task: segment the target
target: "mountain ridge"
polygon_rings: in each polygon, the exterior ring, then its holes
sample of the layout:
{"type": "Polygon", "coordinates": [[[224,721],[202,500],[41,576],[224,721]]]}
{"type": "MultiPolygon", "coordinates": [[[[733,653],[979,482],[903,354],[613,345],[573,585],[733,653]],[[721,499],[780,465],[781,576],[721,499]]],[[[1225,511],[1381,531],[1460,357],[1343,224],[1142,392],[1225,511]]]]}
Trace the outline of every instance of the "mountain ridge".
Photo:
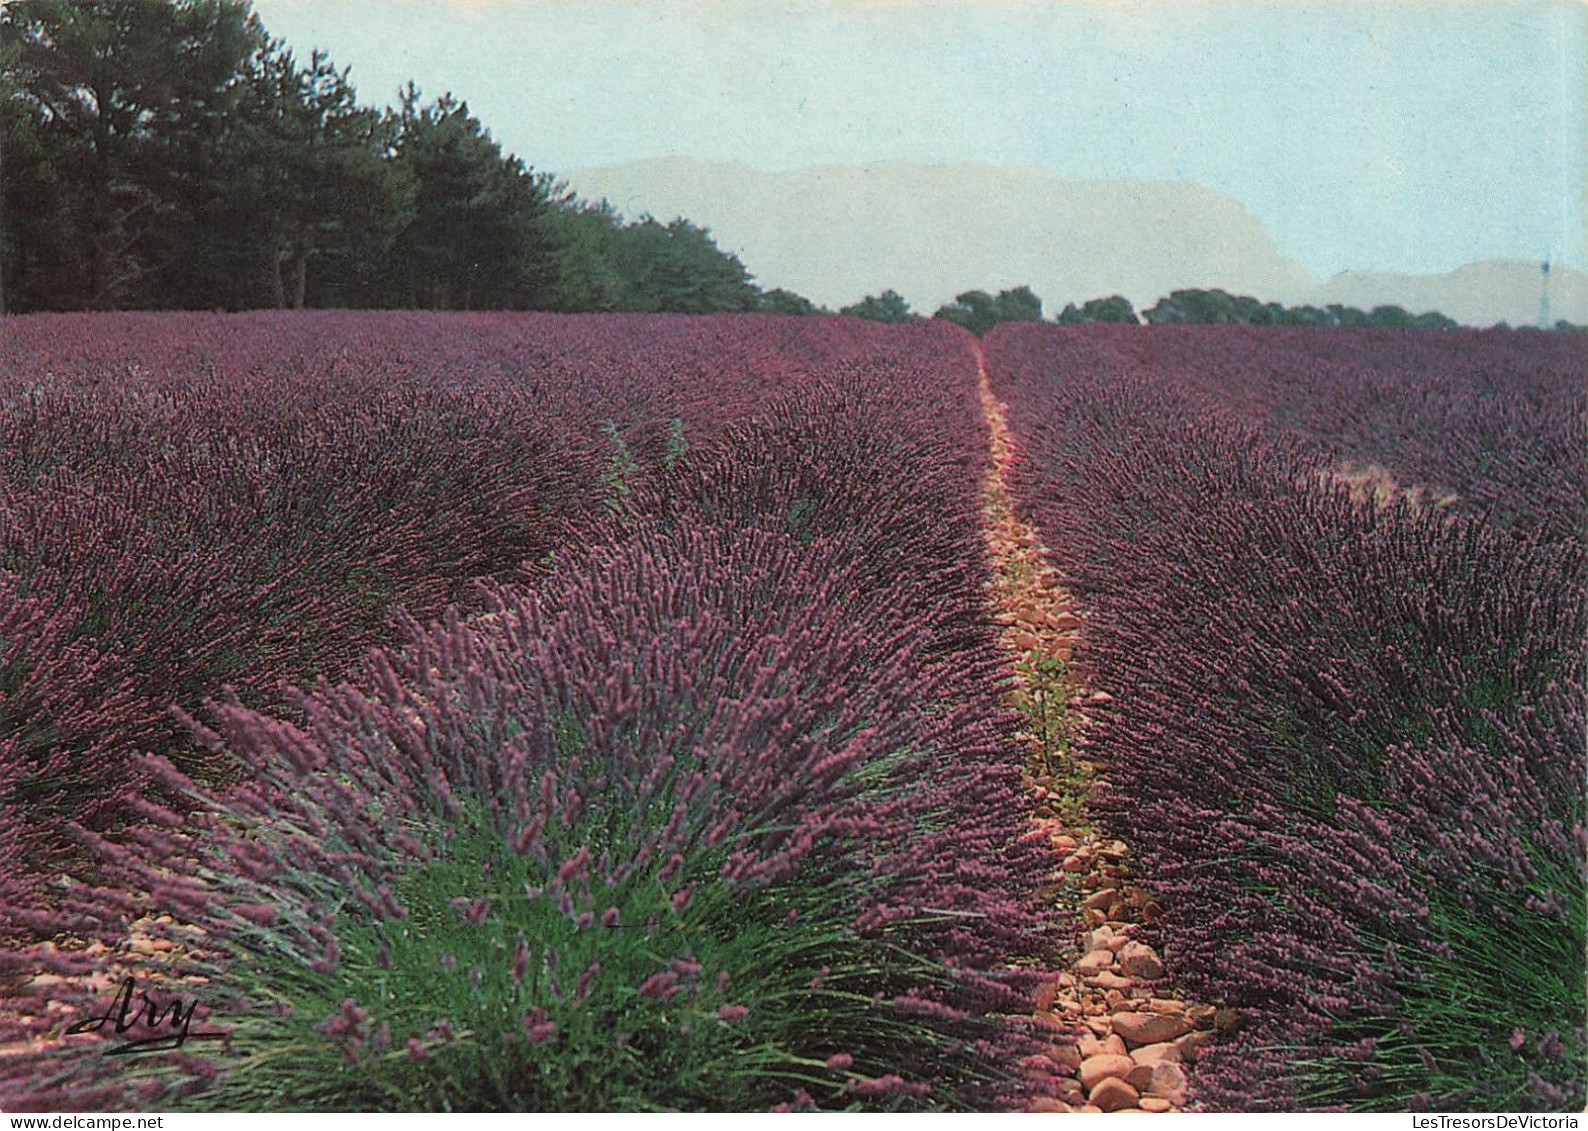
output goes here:
{"type": "MultiPolygon", "coordinates": [[[[647,213],[665,221],[681,215],[711,230],[721,247],[739,256],[765,288],[784,287],[834,309],[890,288],[904,295],[918,311],[928,314],[964,290],[1030,285],[1053,315],[1065,304],[1121,293],[1142,310],[1177,288],[1211,287],[1293,305],[1402,306],[1415,313],[1436,310],[1469,325],[1536,323],[1541,289],[1538,262],[1483,259],[1434,275],[1348,270],[1320,282],[1289,258],[1242,203],[1197,182],[1140,178],[1078,179],[1030,165],[889,160],[766,171],[741,162],[665,157],[572,171],[560,178],[585,199],[605,199],[631,220],[647,213]]],[[[1588,324],[1588,275],[1561,264],[1551,274],[1550,318],[1588,324]]]]}
{"type": "Polygon", "coordinates": [[[739,163],[663,158],[574,171],[562,178],[587,200],[605,198],[630,219],[648,213],[664,221],[681,215],[711,230],[723,248],[738,254],[765,287],[786,287],[828,306],[842,305],[891,287],[927,314],[965,289],[1029,285],[1052,304],[1120,293],[1143,304],[1178,286],[1223,286],[1291,295],[1309,291],[1316,282],[1283,254],[1240,203],[1192,182],[1127,179],[1096,181],[1069,179],[1035,167],[891,161],[767,172],[739,163]]]}

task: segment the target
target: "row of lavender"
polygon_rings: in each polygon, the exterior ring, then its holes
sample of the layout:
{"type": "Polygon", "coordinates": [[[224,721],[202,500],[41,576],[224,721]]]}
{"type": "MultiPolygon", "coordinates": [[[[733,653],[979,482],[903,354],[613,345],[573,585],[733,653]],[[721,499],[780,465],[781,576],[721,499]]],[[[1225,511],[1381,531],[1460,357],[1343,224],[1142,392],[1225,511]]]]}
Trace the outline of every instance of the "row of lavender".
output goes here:
{"type": "Polygon", "coordinates": [[[1581,391],[1588,372],[1580,336],[1481,330],[1439,334],[1363,329],[1342,334],[1316,327],[1161,327],[1146,335],[1098,325],[1072,339],[1068,352],[1100,375],[1132,371],[1194,398],[1205,409],[1269,431],[1282,431],[1330,455],[1345,473],[1387,469],[1395,481],[1522,536],[1532,534],[1551,539],[1580,537],[1588,510],[1588,400],[1581,391]]]}
{"type": "MultiPolygon", "coordinates": [[[[520,522],[549,557],[531,571],[411,568],[439,605],[462,597],[475,615],[416,613],[401,642],[358,664],[328,625],[315,657],[342,646],[343,670],[276,706],[263,683],[180,688],[178,722],[209,757],[128,759],[162,800],[123,799],[138,821],[86,839],[92,858],[51,909],[19,918],[59,944],[8,955],[9,974],[49,973],[13,990],[0,1043],[34,1050],[0,1059],[0,1104],[8,1107],[519,1109],[1000,1106],[1032,1086],[1019,1062],[1042,1045],[1028,1027],[1033,977],[1005,965],[1053,944],[1031,889],[1053,870],[1006,757],[1014,721],[998,703],[999,657],[986,613],[976,487],[985,456],[973,361],[962,334],[945,326],[890,333],[846,324],[688,320],[398,320],[260,324],[279,336],[312,330],[318,353],[365,391],[478,397],[468,421],[501,442],[476,468],[527,467],[525,492],[471,532],[445,529],[450,554],[520,522]],[[84,1009],[106,960],[90,939],[118,948],[125,969],[159,962],[160,989],[202,1002],[194,1027],[229,1037],[143,1057],[118,1057],[97,1033],[61,1040],[51,994],[84,1009]],[[395,363],[371,373],[369,352],[385,350],[395,363]]],[[[303,373],[296,382],[236,371],[212,385],[267,430],[298,397],[331,402],[326,421],[355,412],[364,397],[303,373]]],[[[388,452],[346,455],[346,474],[398,485],[428,470],[423,459],[387,471],[388,452]]],[[[266,365],[281,346],[245,333],[229,339],[225,363],[266,365]]],[[[466,480],[453,476],[433,489],[438,510],[466,506],[466,480]]]]}
{"type": "MultiPolygon", "coordinates": [[[[1106,820],[1140,852],[1169,909],[1160,932],[1188,989],[1240,1007],[1246,1030],[1198,1065],[1197,1097],[1213,1107],[1580,1108],[1584,1101],[1584,643],[1588,630],[1581,514],[1559,490],[1576,466],[1553,447],[1562,421],[1536,418],[1539,404],[1555,404],[1569,427],[1583,420],[1584,372],[1547,355],[1536,378],[1472,415],[1521,421],[1510,447],[1459,432],[1449,437],[1452,467],[1480,448],[1520,522],[1499,524],[1398,499],[1379,506],[1331,478],[1339,448],[1286,432],[1280,407],[1290,396],[1313,421],[1375,411],[1352,402],[1365,383],[1382,382],[1400,404],[1455,404],[1440,372],[1472,342],[1460,338],[1447,356],[1421,338],[1400,348],[1414,372],[1335,381],[1351,362],[1345,334],[1307,389],[1283,387],[1290,364],[1258,349],[1231,347],[1228,390],[1209,372],[1211,339],[1148,334],[1157,363],[1139,369],[1092,338],[1041,328],[1002,328],[986,343],[994,382],[1018,441],[1013,484],[1087,614],[1077,656],[1091,685],[1114,696],[1084,733],[1085,752],[1107,765],[1106,820]]],[[[1421,474],[1439,414],[1412,414],[1405,427],[1410,474],[1421,474]]],[[[1367,359],[1390,347],[1376,336],[1362,343],[1367,359]]]]}
{"type": "Polygon", "coordinates": [[[297,317],[125,316],[11,319],[0,342],[0,801],[0,897],[19,902],[63,864],[59,820],[109,827],[122,815],[116,803],[141,785],[133,754],[156,751],[199,773],[215,770],[167,710],[232,686],[255,707],[284,708],[281,683],[341,678],[375,644],[395,640],[392,614],[399,605],[424,622],[438,617],[478,577],[504,581],[541,568],[615,489],[611,469],[664,451],[669,433],[695,442],[866,346],[854,328],[802,336],[778,320],[578,319],[327,314],[297,317]]]}

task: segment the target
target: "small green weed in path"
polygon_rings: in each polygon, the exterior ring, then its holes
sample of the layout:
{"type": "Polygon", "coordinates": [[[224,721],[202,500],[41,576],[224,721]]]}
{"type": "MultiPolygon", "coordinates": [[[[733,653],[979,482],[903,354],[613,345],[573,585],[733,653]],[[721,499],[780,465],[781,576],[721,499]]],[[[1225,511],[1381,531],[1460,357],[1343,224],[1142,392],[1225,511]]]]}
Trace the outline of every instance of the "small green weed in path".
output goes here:
{"type": "Polygon", "coordinates": [[[1016,668],[1020,686],[1014,703],[1029,721],[1030,729],[1039,746],[1041,764],[1045,772],[1052,772],[1068,752],[1072,726],[1070,702],[1075,686],[1069,664],[1056,656],[1032,648],[1017,661],[1016,668]]]}

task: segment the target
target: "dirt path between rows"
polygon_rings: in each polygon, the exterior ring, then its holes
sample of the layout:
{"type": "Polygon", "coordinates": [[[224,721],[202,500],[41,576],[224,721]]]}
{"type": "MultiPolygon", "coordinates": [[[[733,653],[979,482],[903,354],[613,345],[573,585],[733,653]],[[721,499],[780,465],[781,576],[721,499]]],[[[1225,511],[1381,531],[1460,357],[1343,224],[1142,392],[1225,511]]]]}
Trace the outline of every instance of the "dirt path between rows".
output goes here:
{"type": "Polygon", "coordinates": [[[977,345],[982,403],[990,433],[991,461],[984,489],[984,530],[995,561],[993,600],[1018,681],[1014,700],[1029,724],[1021,736],[1028,748],[1028,782],[1038,801],[1038,823],[1061,853],[1062,869],[1043,892],[1081,920],[1085,932],[1081,946],[1037,1000],[1038,1016],[1081,1035],[1077,1044],[1055,1044],[1049,1054],[1060,1067],[1059,1099],[1037,1098],[1029,1110],[1041,1112],[1172,1112],[1186,1107],[1190,1071],[1200,1050],[1216,1040],[1215,1024],[1227,1021],[1215,1007],[1188,1002],[1173,992],[1164,960],[1153,948],[1132,939],[1138,924],[1153,921],[1162,913],[1144,882],[1132,878],[1128,845],[1100,834],[1088,814],[1087,801],[1100,786],[1101,766],[1077,760],[1069,751],[1076,728],[1085,726],[1087,708],[1106,705],[1109,695],[1087,690],[1074,662],[1074,644],[1083,624],[1031,525],[1019,518],[1005,479],[1015,445],[977,345]]]}

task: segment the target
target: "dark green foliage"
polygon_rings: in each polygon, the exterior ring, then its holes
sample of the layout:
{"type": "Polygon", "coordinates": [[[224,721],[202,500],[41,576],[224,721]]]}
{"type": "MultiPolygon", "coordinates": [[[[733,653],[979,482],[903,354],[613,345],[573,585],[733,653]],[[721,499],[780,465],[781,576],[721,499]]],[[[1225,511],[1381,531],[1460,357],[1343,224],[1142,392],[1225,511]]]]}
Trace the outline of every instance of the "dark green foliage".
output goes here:
{"type": "Polygon", "coordinates": [[[546,305],[555,280],[550,223],[550,185],[545,177],[534,175],[518,158],[505,154],[465,104],[446,94],[428,106],[421,106],[418,91],[411,82],[402,94],[394,164],[413,185],[413,218],[396,238],[396,275],[404,289],[402,305],[437,309],[526,308],[546,305]]]}
{"type": "Polygon", "coordinates": [[[385,159],[394,141],[393,123],[376,112],[359,106],[345,70],[337,71],[322,52],[313,52],[306,67],[300,67],[290,52],[274,45],[261,59],[247,90],[236,144],[252,159],[239,162],[236,190],[230,195],[235,223],[228,226],[226,214],[205,230],[222,231],[240,221],[246,234],[237,242],[247,249],[237,305],[351,305],[367,300],[367,293],[349,294],[347,281],[359,279],[360,265],[381,263],[400,229],[413,223],[413,178],[408,169],[385,159]],[[327,286],[326,274],[344,281],[327,286]]]}
{"type": "Polygon", "coordinates": [[[1390,328],[1418,328],[1451,329],[1456,328],[1458,324],[1453,320],[1436,312],[1414,315],[1398,305],[1379,305],[1367,314],[1367,324],[1375,327],[1390,328]]]}
{"type": "Polygon", "coordinates": [[[1089,300],[1078,308],[1071,302],[1054,320],[1060,324],[1070,325],[1094,322],[1127,323],[1136,324],[1140,321],[1129,300],[1119,295],[1112,295],[1107,297],[1089,300]]]}
{"type": "Polygon", "coordinates": [[[959,294],[953,303],[940,307],[933,317],[957,324],[980,336],[999,323],[1010,321],[1042,321],[1042,300],[1025,285],[1015,288],[1003,290],[995,297],[984,291],[974,290],[959,294]]]}
{"type": "Polygon", "coordinates": [[[781,288],[775,288],[760,294],[756,309],[766,313],[806,316],[825,312],[808,299],[794,292],[781,288]]]}
{"type": "MultiPolygon", "coordinates": [[[[1306,305],[1288,309],[1278,302],[1263,302],[1249,296],[1233,295],[1216,288],[1176,290],[1142,313],[1149,324],[1219,324],[1361,326],[1422,329],[1454,329],[1458,323],[1436,311],[1415,315],[1398,306],[1378,306],[1371,313],[1333,303],[1324,308],[1306,305]]],[[[1071,321],[1061,314],[1059,322],[1071,321]]]]}
{"type": "Polygon", "coordinates": [[[610,310],[702,313],[764,309],[808,314],[809,303],[785,292],[763,298],[742,263],[687,220],[623,222],[608,206],[582,203],[502,149],[464,103],[446,94],[425,105],[411,82],[393,112],[360,105],[346,72],[317,50],[304,63],[268,35],[246,0],[19,0],[0,9],[0,135],[4,193],[0,205],[0,309],[339,307],[610,310]]]}
{"type": "Polygon", "coordinates": [[[204,198],[193,182],[195,164],[216,140],[236,97],[235,85],[264,43],[263,28],[238,0],[89,0],[20,0],[0,10],[0,41],[4,46],[7,138],[6,197],[5,275],[13,281],[12,309],[46,306],[108,308],[132,302],[175,262],[178,228],[204,198]]]}
{"type": "Polygon", "coordinates": [[[1410,324],[1411,328],[1444,329],[1456,329],[1460,326],[1455,320],[1437,312],[1427,312],[1412,317],[1410,324]]]}
{"type": "Polygon", "coordinates": [[[1282,324],[1291,325],[1307,325],[1330,326],[1334,325],[1334,316],[1327,310],[1312,305],[1304,305],[1297,307],[1287,308],[1282,317],[1282,324]]]}
{"type": "Polygon", "coordinates": [[[953,303],[940,307],[932,317],[955,323],[979,336],[985,333],[998,322],[995,310],[995,299],[986,291],[974,290],[959,294],[953,303]]]}
{"type": "Polygon", "coordinates": [[[619,309],[625,289],[618,246],[623,226],[622,218],[608,202],[591,203],[582,201],[560,186],[552,221],[556,239],[558,276],[552,303],[554,309],[565,311],[614,311],[619,309]]]}
{"type": "Polygon", "coordinates": [[[1150,324],[1196,323],[1201,324],[1277,324],[1283,319],[1283,307],[1277,303],[1264,303],[1249,296],[1235,296],[1217,288],[1208,290],[1194,289],[1176,290],[1143,313],[1150,324]]]}
{"type": "Polygon", "coordinates": [[[758,294],[742,261],[718,249],[708,231],[681,217],[665,224],[646,216],[638,222],[624,227],[617,245],[621,275],[625,287],[618,309],[642,312],[709,313],[756,310],[758,294]]]}
{"type": "MultiPolygon", "coordinates": [[[[651,313],[725,313],[768,309],[740,259],[719,249],[707,231],[680,217],[665,225],[648,216],[628,224],[607,201],[585,202],[560,188],[546,220],[558,253],[557,278],[547,305],[565,311],[582,310],[651,313]]],[[[779,312],[810,313],[815,308],[779,312]]]]}
{"type": "Polygon", "coordinates": [[[57,288],[68,282],[66,274],[70,261],[65,252],[75,238],[70,218],[57,204],[65,193],[57,170],[47,158],[47,139],[42,135],[39,119],[21,96],[16,65],[16,45],[0,37],[0,284],[5,287],[0,313],[36,296],[47,302],[57,288]]]}
{"type": "Polygon", "coordinates": [[[841,308],[838,314],[887,323],[904,323],[916,320],[919,316],[914,313],[905,299],[891,288],[875,296],[869,295],[857,303],[841,308]]]}
{"type": "Polygon", "coordinates": [[[994,302],[994,310],[1000,321],[1042,321],[1042,301],[1028,286],[1022,285],[1017,287],[1000,291],[994,302]]]}

